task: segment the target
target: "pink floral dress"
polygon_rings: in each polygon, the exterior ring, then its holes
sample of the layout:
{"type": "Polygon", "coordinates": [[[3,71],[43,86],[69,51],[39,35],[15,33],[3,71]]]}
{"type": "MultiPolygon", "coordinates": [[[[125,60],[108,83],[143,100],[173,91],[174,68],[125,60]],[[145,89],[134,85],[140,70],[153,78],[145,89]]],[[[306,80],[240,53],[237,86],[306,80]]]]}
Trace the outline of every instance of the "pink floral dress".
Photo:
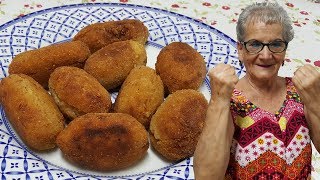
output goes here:
{"type": "Polygon", "coordinates": [[[304,109],[299,97],[293,84],[291,78],[286,78],[287,94],[282,106],[279,111],[274,114],[261,109],[248,100],[239,90],[235,89],[231,100],[231,112],[235,127],[235,134],[234,134],[230,160],[226,175],[226,179],[282,179],[309,179],[311,172],[311,143],[309,131],[304,113],[304,109]]]}

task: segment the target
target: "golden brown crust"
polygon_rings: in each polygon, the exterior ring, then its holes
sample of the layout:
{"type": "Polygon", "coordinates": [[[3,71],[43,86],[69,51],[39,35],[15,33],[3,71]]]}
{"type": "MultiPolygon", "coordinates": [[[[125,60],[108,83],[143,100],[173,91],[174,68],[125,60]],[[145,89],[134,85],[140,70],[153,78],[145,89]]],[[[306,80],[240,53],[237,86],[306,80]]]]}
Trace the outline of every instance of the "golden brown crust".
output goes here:
{"type": "Polygon", "coordinates": [[[160,106],[152,117],[150,125],[150,135],[151,145],[162,155],[166,158],[170,160],[175,161],[190,157],[193,155],[197,142],[204,125],[205,117],[208,103],[204,96],[198,91],[189,89],[179,90],[169,95],[166,99],[160,106]]]}
{"type": "Polygon", "coordinates": [[[164,84],[168,89],[170,93],[177,91],[175,90],[188,89],[192,89],[197,90],[202,84],[206,74],[206,69],[205,62],[203,58],[200,53],[199,53],[189,45],[187,43],[179,42],[173,42],[165,47],[161,50],[157,57],[157,61],[155,65],[156,71],[160,76],[164,84]]]}
{"type": "Polygon", "coordinates": [[[135,66],[140,65],[146,65],[147,58],[146,51],[143,45],[135,41],[129,40],[127,41],[121,41],[113,43],[99,50],[93,54],[89,57],[85,64],[84,69],[86,71],[93,76],[98,79],[99,82],[108,90],[113,89],[121,85],[130,72],[135,66]]]}
{"type": "Polygon", "coordinates": [[[49,78],[50,74],[54,71],[54,69],[60,66],[68,66],[83,67],[86,59],[90,56],[90,52],[86,44],[80,41],[72,41],[58,44],[54,44],[34,50],[32,50],[21,53],[14,57],[9,67],[9,74],[20,74],[18,73],[29,75],[45,88],[47,88],[49,78]]]}
{"type": "Polygon", "coordinates": [[[37,82],[27,75],[19,74],[13,74],[1,80],[0,87],[0,95],[1,103],[10,122],[20,137],[25,143],[26,145],[35,150],[45,150],[54,148],[56,146],[55,141],[56,137],[60,131],[62,131],[64,127],[64,120],[63,116],[59,110],[51,96],[37,82]]]}
{"type": "Polygon", "coordinates": [[[163,101],[164,97],[164,88],[161,79],[152,68],[144,66],[139,66],[132,69],[130,73],[121,87],[121,88],[117,97],[114,108],[115,112],[128,113],[134,117],[148,129],[150,122],[152,116],[163,101]]]}
{"type": "Polygon", "coordinates": [[[57,139],[57,144],[67,159],[83,167],[91,169],[104,171],[121,169],[132,165],[143,158],[149,147],[147,132],[141,124],[136,119],[129,115],[120,113],[88,113],[88,114],[78,117],[71,122],[64,131],[60,133],[57,139]]]}
{"type": "Polygon", "coordinates": [[[134,40],[142,44],[146,43],[149,33],[147,28],[141,21],[134,19],[127,19],[125,20],[114,21],[110,21],[103,23],[98,23],[92,24],[87,26],[81,30],[75,35],[74,40],[78,40],[82,41],[88,45],[92,53],[93,53],[101,48],[114,42],[129,40],[134,40]]]}
{"type": "Polygon", "coordinates": [[[55,69],[55,70],[51,75],[49,81],[49,88],[51,93],[55,98],[56,103],[57,103],[61,111],[71,119],[71,120],[78,116],[83,115],[87,113],[94,112],[109,112],[111,105],[111,97],[107,90],[92,76],[82,69],[75,67],[64,66],[55,69]]]}

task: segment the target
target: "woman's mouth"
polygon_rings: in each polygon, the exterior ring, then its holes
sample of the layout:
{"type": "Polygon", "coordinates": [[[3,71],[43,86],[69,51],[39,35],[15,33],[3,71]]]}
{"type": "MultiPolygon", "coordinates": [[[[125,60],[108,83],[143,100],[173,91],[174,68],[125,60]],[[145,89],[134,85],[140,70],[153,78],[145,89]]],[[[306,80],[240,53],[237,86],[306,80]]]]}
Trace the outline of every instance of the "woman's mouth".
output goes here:
{"type": "Polygon", "coordinates": [[[264,68],[268,68],[272,66],[273,65],[262,65],[260,64],[256,66],[258,66],[264,68]]]}

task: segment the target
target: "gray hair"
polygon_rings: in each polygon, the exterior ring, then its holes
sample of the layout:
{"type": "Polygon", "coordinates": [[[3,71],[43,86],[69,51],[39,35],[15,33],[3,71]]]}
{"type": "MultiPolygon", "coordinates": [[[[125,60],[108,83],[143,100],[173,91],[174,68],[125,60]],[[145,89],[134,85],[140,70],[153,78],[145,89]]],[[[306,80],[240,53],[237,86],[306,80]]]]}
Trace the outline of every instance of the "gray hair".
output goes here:
{"type": "Polygon", "coordinates": [[[242,12],[239,17],[236,28],[237,35],[237,39],[239,42],[243,42],[245,37],[246,30],[246,26],[251,22],[262,22],[266,24],[271,24],[275,23],[279,24],[283,27],[282,34],[284,41],[289,42],[293,39],[294,35],[294,31],[292,26],[292,22],[284,8],[282,7],[277,3],[264,2],[262,3],[257,3],[247,6],[242,12]]]}

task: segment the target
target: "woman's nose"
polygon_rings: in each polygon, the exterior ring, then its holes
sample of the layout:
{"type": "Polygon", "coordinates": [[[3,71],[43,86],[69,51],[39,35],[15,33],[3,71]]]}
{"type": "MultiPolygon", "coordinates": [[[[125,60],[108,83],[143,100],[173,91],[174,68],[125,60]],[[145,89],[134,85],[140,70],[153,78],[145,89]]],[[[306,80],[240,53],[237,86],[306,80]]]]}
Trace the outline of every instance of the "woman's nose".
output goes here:
{"type": "Polygon", "coordinates": [[[262,47],[264,48],[259,52],[261,58],[266,59],[268,59],[272,57],[272,53],[267,46],[262,47]]]}

